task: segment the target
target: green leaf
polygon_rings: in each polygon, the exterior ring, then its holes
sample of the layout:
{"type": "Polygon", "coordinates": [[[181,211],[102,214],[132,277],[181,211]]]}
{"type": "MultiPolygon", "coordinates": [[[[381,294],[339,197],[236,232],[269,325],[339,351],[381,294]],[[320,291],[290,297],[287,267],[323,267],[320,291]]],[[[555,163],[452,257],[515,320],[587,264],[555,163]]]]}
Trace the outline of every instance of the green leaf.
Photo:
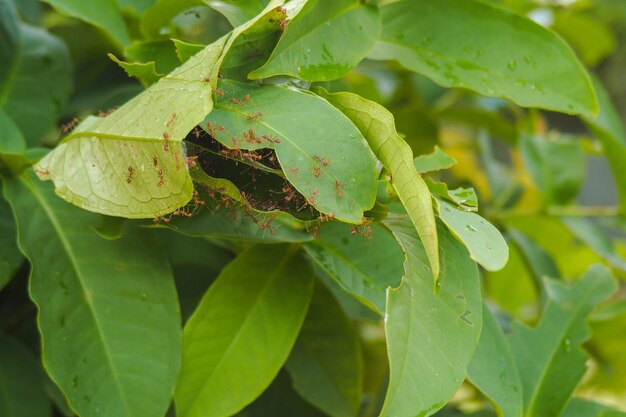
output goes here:
{"type": "Polygon", "coordinates": [[[174,273],[183,320],[186,321],[196,309],[203,295],[221,271],[234,257],[230,251],[204,238],[191,238],[167,229],[158,229],[157,234],[167,254],[174,273]]]}
{"type": "Polygon", "coordinates": [[[364,211],[374,206],[377,183],[377,173],[374,158],[359,130],[339,111],[324,99],[306,92],[275,86],[255,86],[224,80],[218,87],[224,96],[217,95],[216,107],[201,125],[210,135],[231,149],[250,149],[273,148],[287,179],[315,208],[340,220],[352,223],[361,223],[364,211]],[[308,121],[305,129],[302,125],[303,120],[308,121]]]}
{"type": "Polygon", "coordinates": [[[573,398],[568,404],[561,417],[610,417],[608,416],[621,417],[626,415],[626,414],[611,409],[608,406],[581,398],[573,398]]]}
{"type": "Polygon", "coordinates": [[[226,17],[233,27],[239,26],[252,19],[260,13],[261,13],[268,3],[268,0],[203,0],[206,4],[226,17]]]}
{"type": "Polygon", "coordinates": [[[541,304],[544,305],[547,300],[547,291],[544,285],[544,278],[561,278],[561,275],[556,264],[550,255],[538,245],[528,236],[514,228],[510,228],[507,232],[507,236],[519,250],[524,262],[532,276],[536,288],[541,298],[541,304]]]}
{"type": "Polygon", "coordinates": [[[0,290],[8,283],[21,265],[23,261],[23,257],[17,245],[17,231],[15,222],[10,208],[6,201],[0,195],[0,290]]]}
{"type": "Polygon", "coordinates": [[[0,108],[0,130],[2,133],[0,136],[0,174],[10,173],[17,174],[28,166],[28,162],[25,156],[26,150],[26,141],[18,127],[8,115],[0,108]]]}
{"type": "Polygon", "coordinates": [[[585,321],[592,308],[615,291],[616,284],[609,271],[602,266],[594,265],[572,289],[557,281],[546,279],[545,284],[548,291],[549,299],[538,325],[533,329],[519,323],[514,324],[509,339],[522,383],[524,395],[525,417],[551,417],[560,415],[573,391],[586,370],[585,364],[587,356],[579,345],[589,336],[585,321]]]}
{"type": "Polygon", "coordinates": [[[169,73],[178,67],[180,64],[174,43],[170,40],[165,41],[151,42],[142,42],[134,41],[125,51],[125,56],[133,62],[144,63],[154,62],[157,72],[161,74],[169,73]]]}
{"type": "Polygon", "coordinates": [[[2,56],[3,64],[0,68],[0,93],[5,94],[6,86],[14,75],[19,62],[20,36],[20,25],[15,7],[12,2],[2,1],[0,4],[0,37],[0,58],[2,56]]]}
{"type": "Polygon", "coordinates": [[[403,273],[402,262],[402,252],[389,232],[382,226],[375,224],[371,225],[372,231],[369,237],[356,236],[347,225],[339,223],[332,223],[321,227],[317,234],[317,238],[306,244],[305,249],[309,256],[315,261],[345,290],[349,292],[371,308],[383,314],[385,310],[386,294],[387,287],[398,287],[403,273]]]}
{"type": "Polygon", "coordinates": [[[564,205],[570,202],[576,197],[582,186],[585,176],[585,156],[582,141],[575,139],[554,138],[525,134],[520,137],[520,149],[524,163],[534,182],[541,191],[545,205],[564,205]]]}
{"type": "Polygon", "coordinates": [[[483,325],[479,343],[468,369],[467,377],[494,405],[500,417],[523,417],[523,394],[519,375],[511,351],[509,344],[502,330],[485,304],[483,304],[483,325]]]}
{"type": "Polygon", "coordinates": [[[260,68],[249,75],[250,79],[260,79],[278,75],[287,75],[308,81],[326,81],[340,78],[359,63],[374,45],[381,30],[380,16],[377,7],[364,5],[355,0],[309,0],[288,26],[268,61],[260,68]]]}
{"type": "Polygon", "coordinates": [[[127,73],[129,77],[135,77],[145,86],[151,85],[158,81],[163,75],[157,72],[155,62],[139,63],[121,61],[114,54],[108,54],[108,57],[120,66],[127,73]]]}
{"type": "Polygon", "coordinates": [[[421,155],[413,160],[416,171],[420,174],[447,169],[455,165],[457,161],[446,153],[439,147],[437,145],[431,154],[421,155]]]}
{"type": "Polygon", "coordinates": [[[313,272],[296,247],[288,245],[273,246],[263,245],[250,248],[226,267],[205,295],[198,308],[185,327],[183,346],[183,366],[176,392],[176,402],[177,414],[181,417],[205,417],[230,416],[245,407],[264,391],[275,377],[291,351],[307,311],[313,290],[313,272]]]}
{"type": "MultiPolygon", "coordinates": [[[[250,21],[207,47],[185,63],[111,114],[101,119],[91,117],[85,120],[55,149],[37,164],[37,172],[42,180],[53,179],[58,195],[78,206],[88,210],[105,214],[130,218],[155,218],[174,211],[191,200],[193,188],[187,169],[181,143],[185,137],[213,108],[212,94],[217,82],[219,69],[225,53],[232,45],[238,36],[256,21],[250,21]]],[[[274,7],[274,1],[267,8],[274,7]]]]}
{"type": "Polygon", "coordinates": [[[282,33],[279,29],[281,23],[286,17],[285,8],[277,8],[246,30],[241,35],[233,45],[226,56],[220,71],[225,79],[240,81],[244,82],[248,80],[248,74],[263,65],[267,60],[274,49],[282,33]]]}
{"type": "Polygon", "coordinates": [[[438,229],[442,250],[440,288],[437,295],[432,290],[432,274],[428,266],[429,260],[408,217],[390,217],[384,223],[393,233],[405,252],[405,273],[402,284],[398,289],[389,289],[385,322],[390,370],[390,381],[381,417],[428,417],[444,406],[463,381],[469,364],[479,340],[482,323],[482,306],[478,270],[465,248],[443,228],[438,229]]]}
{"type": "Polygon", "coordinates": [[[105,240],[92,229],[100,224],[100,216],[75,208],[55,196],[51,186],[39,181],[32,175],[5,181],[5,194],[18,220],[20,245],[32,265],[30,295],[39,308],[39,326],[43,340],[43,362],[49,374],[62,390],[76,412],[82,417],[109,415],[119,417],[151,417],[164,414],[170,403],[180,364],[180,316],[173,279],[164,255],[148,230],[126,229],[121,239],[105,240]]]}
{"type": "Polygon", "coordinates": [[[360,408],[363,385],[363,368],[361,348],[356,334],[347,316],[327,288],[319,282],[315,288],[310,307],[299,335],[287,362],[286,366],[293,379],[294,389],[306,400],[332,417],[355,417],[360,408]]]}
{"type": "Polygon", "coordinates": [[[413,163],[413,155],[409,145],[396,133],[393,115],[382,106],[351,93],[341,93],[331,94],[318,87],[315,92],[325,98],[348,116],[362,133],[376,156],[391,175],[391,182],[400,199],[407,211],[422,241],[427,254],[436,285],[439,273],[439,252],[436,227],[430,192],[424,181],[417,172],[413,163]]]}
{"type": "Polygon", "coordinates": [[[140,24],[141,32],[147,40],[155,40],[163,38],[161,31],[174,17],[186,10],[194,7],[204,5],[203,0],[159,0],[155,3],[143,13],[140,24]]]}
{"type": "Polygon", "coordinates": [[[40,364],[31,352],[14,339],[0,333],[0,394],[0,416],[5,417],[52,417],[51,405],[44,391],[42,370],[40,364]]]}
{"type": "Polygon", "coordinates": [[[88,118],[63,140],[61,144],[36,165],[37,171],[42,180],[52,179],[55,183],[57,194],[80,207],[105,214],[133,218],[157,217],[173,211],[187,203],[191,199],[193,186],[185,165],[181,142],[188,132],[203,119],[212,107],[210,78],[215,75],[215,67],[226,40],[222,38],[176,70],[105,118],[88,118]]]}
{"type": "Polygon", "coordinates": [[[591,116],[597,114],[598,106],[588,75],[567,44],[551,32],[530,20],[500,8],[496,8],[475,0],[440,0],[435,3],[429,0],[397,1],[381,7],[383,30],[381,38],[370,56],[375,59],[391,59],[399,61],[404,67],[422,74],[444,87],[464,87],[485,95],[507,98],[524,107],[538,107],[570,114],[581,114],[591,116]]]}
{"type": "Polygon", "coordinates": [[[591,220],[583,217],[561,217],[562,221],[571,232],[579,239],[591,248],[594,252],[607,261],[610,265],[623,271],[626,271],[626,260],[616,253],[616,249],[608,234],[591,220]]]}
{"type": "Polygon", "coordinates": [[[528,269],[524,256],[517,245],[511,244],[509,250],[509,259],[504,268],[498,271],[485,273],[485,293],[489,300],[511,316],[517,318],[527,321],[536,320],[539,313],[537,310],[539,297],[537,287],[532,274],[528,269]]]}
{"type": "Polygon", "coordinates": [[[122,45],[126,45],[130,43],[130,36],[120,9],[116,0],[92,0],[88,1],[78,0],[42,0],[52,6],[61,13],[79,19],[96,26],[102,29],[117,42],[122,45]]]}
{"type": "Polygon", "coordinates": [[[611,101],[609,94],[601,83],[596,77],[592,77],[593,84],[598,96],[600,107],[600,112],[596,118],[587,116],[583,119],[596,138],[602,143],[604,153],[611,167],[618,191],[619,202],[622,213],[626,212],[626,170],[623,169],[623,163],[626,159],[626,131],[622,122],[619,114],[611,101]]]}
{"type": "Polygon", "coordinates": [[[201,51],[206,46],[199,44],[195,44],[189,43],[176,39],[172,39],[176,49],[176,54],[181,63],[183,63],[190,59],[193,56],[201,51]]]}
{"type": "Polygon", "coordinates": [[[438,201],[437,204],[440,217],[452,234],[456,236],[468,249],[473,260],[477,262],[489,271],[496,271],[504,267],[508,260],[508,245],[497,228],[477,214],[460,210],[448,203],[443,201],[438,201]]]}
{"type": "Polygon", "coordinates": [[[6,38],[0,44],[0,59],[3,63],[3,68],[0,72],[0,107],[15,123],[31,145],[37,145],[41,143],[42,136],[47,133],[55,126],[57,118],[65,106],[72,89],[72,72],[69,51],[63,42],[42,29],[23,24],[16,24],[19,20],[7,2],[3,1],[0,7],[0,31],[6,38]]]}
{"type": "Polygon", "coordinates": [[[474,189],[472,188],[459,188],[450,190],[446,183],[436,181],[429,177],[425,177],[425,181],[431,193],[444,199],[454,204],[464,211],[475,212],[478,210],[478,199],[474,189]]]}

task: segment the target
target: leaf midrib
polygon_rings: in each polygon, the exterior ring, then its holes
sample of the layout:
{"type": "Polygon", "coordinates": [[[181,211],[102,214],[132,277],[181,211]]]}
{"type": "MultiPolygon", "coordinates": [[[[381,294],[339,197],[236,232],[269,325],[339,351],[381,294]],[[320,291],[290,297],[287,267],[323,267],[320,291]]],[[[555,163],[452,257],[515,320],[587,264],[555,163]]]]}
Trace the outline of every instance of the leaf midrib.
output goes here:
{"type": "MultiPolygon", "coordinates": [[[[47,205],[45,200],[36,188],[31,186],[29,182],[22,177],[20,180],[31,193],[43,209],[48,218],[60,241],[76,274],[79,283],[84,293],[87,293],[85,284],[82,278],[81,270],[71,245],[63,233],[63,229],[51,208],[47,205]]],[[[127,416],[132,417],[127,399],[123,393],[121,386],[111,354],[108,349],[100,323],[90,301],[89,297],[84,297],[85,303],[89,306],[88,310],[92,315],[106,358],[109,363],[112,375],[127,416]]],[[[31,271],[31,279],[33,273],[31,271]]]]}

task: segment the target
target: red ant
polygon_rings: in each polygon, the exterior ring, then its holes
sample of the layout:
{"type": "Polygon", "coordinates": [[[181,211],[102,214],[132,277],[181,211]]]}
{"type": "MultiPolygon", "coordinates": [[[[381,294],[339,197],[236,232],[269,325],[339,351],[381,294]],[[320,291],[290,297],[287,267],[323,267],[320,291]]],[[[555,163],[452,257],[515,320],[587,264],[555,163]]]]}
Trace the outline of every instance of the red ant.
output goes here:
{"type": "Polygon", "coordinates": [[[62,127],[62,132],[66,133],[72,130],[78,125],[79,121],[77,118],[73,118],[71,121],[66,124],[65,123],[62,127]]]}
{"type": "Polygon", "coordinates": [[[177,116],[176,112],[174,112],[171,117],[167,124],[166,125],[167,128],[171,128],[177,116]]]}
{"type": "Polygon", "coordinates": [[[132,166],[129,166],[128,168],[128,172],[126,180],[126,182],[130,184],[132,180],[132,175],[133,177],[134,170],[132,166]]]}
{"type": "Polygon", "coordinates": [[[262,119],[263,113],[259,111],[260,112],[258,112],[254,114],[248,114],[247,116],[247,120],[252,121],[258,121],[262,119]]]}
{"type": "Polygon", "coordinates": [[[163,183],[165,182],[162,169],[159,168],[157,172],[159,179],[158,183],[157,184],[158,187],[160,187],[165,184],[163,183]]]}
{"type": "Polygon", "coordinates": [[[343,192],[341,188],[341,185],[339,180],[336,180],[335,183],[338,199],[341,199],[343,196],[343,192]]]}

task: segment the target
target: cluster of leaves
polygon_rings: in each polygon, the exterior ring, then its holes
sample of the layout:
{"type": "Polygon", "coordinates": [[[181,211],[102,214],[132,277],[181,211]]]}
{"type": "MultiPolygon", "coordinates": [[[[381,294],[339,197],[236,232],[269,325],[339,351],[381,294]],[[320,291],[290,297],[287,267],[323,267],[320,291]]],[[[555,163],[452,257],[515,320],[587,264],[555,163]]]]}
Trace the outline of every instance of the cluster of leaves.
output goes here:
{"type": "Polygon", "coordinates": [[[604,0],[595,5],[537,7],[531,0],[415,0],[368,2],[353,0],[44,0],[0,0],[0,172],[3,189],[0,211],[0,415],[14,417],[67,416],[94,417],[361,416],[402,417],[471,415],[517,417],[608,417],[624,415],[626,301],[615,277],[626,276],[626,262],[620,255],[626,205],[626,132],[600,80],[585,69],[611,61],[625,17],[605,26],[603,18],[625,11],[619,1],[604,0]],[[587,160],[608,161],[619,197],[617,207],[580,205],[587,160]],[[576,47],[524,15],[551,18],[547,24],[576,47]],[[559,128],[573,124],[578,130],[562,133],[559,128]]]}

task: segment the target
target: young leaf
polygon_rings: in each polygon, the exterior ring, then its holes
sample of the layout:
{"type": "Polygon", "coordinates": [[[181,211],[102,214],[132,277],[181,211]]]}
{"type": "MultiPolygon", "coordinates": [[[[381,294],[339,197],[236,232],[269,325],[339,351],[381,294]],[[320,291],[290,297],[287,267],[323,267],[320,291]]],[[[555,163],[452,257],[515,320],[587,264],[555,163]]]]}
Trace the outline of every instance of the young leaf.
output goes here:
{"type": "Polygon", "coordinates": [[[385,311],[386,291],[388,287],[396,288],[399,284],[403,273],[402,264],[402,253],[395,240],[385,228],[376,224],[371,224],[372,234],[366,238],[355,236],[347,225],[339,223],[332,223],[321,227],[316,238],[305,245],[305,249],[309,256],[315,261],[344,289],[381,314],[385,311]]]}
{"type": "Polygon", "coordinates": [[[77,18],[94,25],[102,29],[116,41],[122,45],[126,45],[130,43],[130,35],[126,26],[121,10],[119,9],[118,2],[113,0],[91,0],[87,2],[80,0],[42,0],[52,6],[61,13],[73,17],[77,18]]]}
{"type": "Polygon", "coordinates": [[[249,79],[260,79],[278,75],[287,75],[308,81],[326,81],[339,78],[358,64],[374,45],[381,30],[380,16],[377,7],[364,5],[355,0],[309,0],[288,26],[269,59],[262,67],[249,74],[249,79]]]}
{"type": "Polygon", "coordinates": [[[446,202],[437,200],[437,209],[441,219],[452,233],[467,247],[473,260],[479,263],[486,269],[490,271],[496,271],[504,267],[508,259],[508,245],[497,228],[477,214],[458,209],[446,202]]]}
{"type": "Polygon", "coordinates": [[[493,402],[499,417],[523,417],[523,394],[519,375],[512,355],[510,346],[502,330],[485,304],[483,304],[483,325],[479,343],[468,369],[467,378],[486,396],[493,402]]]}
{"type": "Polygon", "coordinates": [[[42,366],[34,355],[30,352],[16,340],[0,333],[0,387],[2,387],[2,395],[0,395],[0,416],[5,417],[52,417],[52,412],[51,404],[44,391],[42,366]]]}
{"type": "Polygon", "coordinates": [[[413,155],[409,145],[396,133],[393,115],[383,107],[376,103],[362,98],[357,95],[349,93],[341,93],[331,94],[318,87],[315,92],[325,98],[349,117],[365,137],[374,153],[383,165],[391,174],[391,182],[400,199],[407,211],[422,241],[432,269],[435,285],[439,275],[439,252],[436,227],[430,192],[424,181],[417,172],[413,163],[413,155]]]}
{"type": "Polygon", "coordinates": [[[598,264],[592,267],[572,289],[557,281],[545,279],[549,299],[538,325],[533,329],[519,323],[514,323],[509,339],[522,383],[524,398],[525,417],[553,417],[561,414],[575,388],[586,370],[585,364],[587,356],[579,345],[589,336],[585,320],[593,307],[614,292],[616,284],[609,271],[598,264]]]}
{"type": "Polygon", "coordinates": [[[215,110],[209,114],[201,126],[216,139],[231,149],[248,149],[273,148],[287,179],[315,208],[340,220],[352,223],[361,223],[364,211],[371,208],[375,203],[377,171],[374,158],[359,130],[339,111],[325,100],[315,95],[283,87],[269,86],[255,86],[224,80],[220,84],[215,110]],[[307,121],[306,128],[302,124],[303,119],[307,121]]]}
{"type": "Polygon", "coordinates": [[[425,181],[431,193],[436,196],[440,197],[454,204],[464,211],[471,212],[476,212],[478,209],[478,199],[475,190],[472,188],[460,188],[449,190],[447,183],[436,181],[429,177],[425,177],[425,181]]]}
{"type": "Polygon", "coordinates": [[[225,417],[233,415],[251,402],[264,391],[275,377],[291,351],[307,311],[313,290],[313,271],[296,246],[287,245],[264,245],[251,247],[226,267],[205,295],[198,308],[185,327],[183,345],[183,366],[176,392],[176,403],[177,415],[181,417],[225,417]]]}
{"type": "Polygon", "coordinates": [[[17,245],[17,230],[10,207],[4,199],[0,195],[0,290],[4,287],[13,276],[23,262],[23,257],[17,245]]]}
{"type": "Polygon", "coordinates": [[[600,107],[600,112],[597,117],[585,116],[583,119],[596,138],[602,143],[604,153],[611,167],[612,171],[617,187],[620,206],[622,213],[626,212],[626,171],[623,167],[623,163],[626,159],[626,131],[618,113],[611,100],[609,94],[598,78],[592,77],[593,84],[598,96],[600,107]]]}
{"type": "Polygon", "coordinates": [[[70,95],[72,88],[72,72],[69,51],[63,42],[42,29],[20,23],[9,2],[3,0],[0,4],[0,29],[3,39],[0,49],[0,60],[3,64],[0,73],[0,107],[17,125],[31,146],[41,144],[41,137],[53,128],[70,95]]]}
{"type": "Polygon", "coordinates": [[[172,274],[163,254],[148,230],[127,229],[118,240],[106,240],[92,230],[100,224],[100,217],[72,206],[55,196],[51,186],[39,181],[32,174],[5,181],[5,194],[18,220],[20,245],[32,265],[30,294],[39,309],[39,326],[43,341],[43,362],[49,374],[62,390],[76,412],[82,417],[113,415],[121,417],[150,417],[164,414],[170,403],[180,364],[180,317],[172,274]]]}
{"type": "Polygon", "coordinates": [[[414,159],[414,166],[419,174],[447,169],[455,165],[458,162],[453,158],[445,153],[442,149],[435,145],[435,150],[431,154],[421,155],[414,159]]]}
{"type": "Polygon", "coordinates": [[[429,267],[429,260],[410,220],[406,217],[390,217],[383,222],[393,233],[405,252],[405,274],[400,288],[388,290],[385,324],[390,368],[390,381],[381,417],[401,417],[430,416],[443,407],[463,381],[468,366],[478,343],[482,325],[482,306],[478,270],[465,248],[444,228],[438,229],[442,248],[440,289],[436,295],[432,290],[432,273],[429,267]]]}
{"type": "Polygon", "coordinates": [[[363,383],[363,368],[361,348],[354,328],[336,300],[323,284],[318,283],[315,288],[311,304],[300,333],[287,362],[286,366],[292,377],[294,389],[305,399],[332,417],[353,417],[357,415],[361,402],[363,383]]]}
{"type": "Polygon", "coordinates": [[[380,40],[370,55],[374,59],[394,59],[407,68],[420,73],[445,87],[464,87],[486,95],[506,98],[526,107],[537,107],[572,114],[581,114],[592,117],[598,110],[597,100],[587,74],[568,45],[553,33],[530,20],[505,10],[474,0],[413,0],[395,2],[381,7],[383,30],[380,40]]]}

